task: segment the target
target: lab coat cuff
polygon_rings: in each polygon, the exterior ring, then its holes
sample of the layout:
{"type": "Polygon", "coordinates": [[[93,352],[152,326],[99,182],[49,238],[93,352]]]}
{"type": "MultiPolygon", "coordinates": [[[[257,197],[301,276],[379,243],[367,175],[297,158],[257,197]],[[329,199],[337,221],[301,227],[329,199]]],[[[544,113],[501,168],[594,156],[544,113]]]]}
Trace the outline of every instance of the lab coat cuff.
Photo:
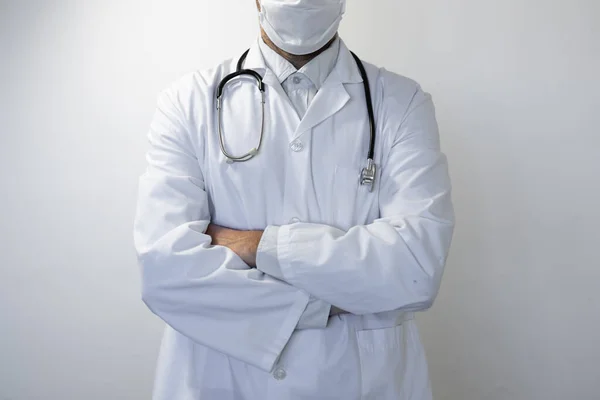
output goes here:
{"type": "Polygon", "coordinates": [[[331,305],[317,298],[311,296],[308,304],[298,323],[297,329],[301,330],[304,329],[322,329],[326,328],[331,310],[331,305]]]}
{"type": "Polygon", "coordinates": [[[298,298],[292,307],[287,317],[284,321],[279,332],[275,337],[268,340],[264,343],[268,346],[267,351],[261,361],[256,364],[256,366],[264,371],[272,372],[277,364],[294,331],[297,329],[297,324],[309,301],[309,295],[302,291],[298,291],[297,294],[298,298]]]}
{"type": "Polygon", "coordinates": [[[278,236],[280,227],[274,226],[268,226],[263,233],[257,249],[256,265],[258,270],[279,280],[284,280],[284,278],[278,258],[278,236]]]}

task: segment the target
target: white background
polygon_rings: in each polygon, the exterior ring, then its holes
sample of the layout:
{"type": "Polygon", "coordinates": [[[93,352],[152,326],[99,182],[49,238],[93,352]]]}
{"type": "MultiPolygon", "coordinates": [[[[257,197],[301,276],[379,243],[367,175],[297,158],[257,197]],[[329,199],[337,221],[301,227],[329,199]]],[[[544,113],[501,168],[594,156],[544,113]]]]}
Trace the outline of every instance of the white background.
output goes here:
{"type": "MultiPolygon", "coordinates": [[[[362,58],[418,80],[435,98],[445,151],[450,158],[458,225],[444,284],[435,308],[419,318],[430,362],[437,400],[599,400],[600,364],[600,232],[600,2],[593,0],[350,0],[341,36],[362,58]]],[[[142,306],[131,232],[138,178],[144,168],[145,137],[158,91],[185,72],[215,65],[223,59],[240,55],[258,33],[253,0],[217,0],[0,1],[0,400],[149,399],[162,324],[142,306]]]]}

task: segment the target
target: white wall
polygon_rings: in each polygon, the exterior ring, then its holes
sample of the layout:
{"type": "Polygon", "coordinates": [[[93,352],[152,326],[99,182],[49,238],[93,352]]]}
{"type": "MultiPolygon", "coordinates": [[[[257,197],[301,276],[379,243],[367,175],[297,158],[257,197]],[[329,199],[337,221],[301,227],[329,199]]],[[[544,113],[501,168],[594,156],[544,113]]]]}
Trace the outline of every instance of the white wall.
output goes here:
{"type": "MultiPolygon", "coordinates": [[[[419,80],[436,100],[445,149],[450,157],[459,225],[443,288],[435,308],[420,318],[438,400],[597,400],[600,377],[599,225],[600,205],[600,3],[595,0],[420,0],[350,0],[342,34],[349,46],[364,58],[419,80]]],[[[62,399],[148,399],[162,324],[148,313],[139,300],[138,277],[131,237],[137,178],[144,168],[145,135],[158,91],[183,72],[212,65],[247,48],[257,31],[252,0],[114,0],[110,1],[0,0],[0,393],[0,400],[62,399]]]]}

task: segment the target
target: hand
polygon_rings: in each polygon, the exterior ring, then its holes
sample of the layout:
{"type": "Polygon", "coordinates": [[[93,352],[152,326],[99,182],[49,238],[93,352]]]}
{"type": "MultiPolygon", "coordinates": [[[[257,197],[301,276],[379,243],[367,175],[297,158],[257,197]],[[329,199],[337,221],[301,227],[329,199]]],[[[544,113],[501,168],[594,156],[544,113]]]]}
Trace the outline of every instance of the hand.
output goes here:
{"type": "Polygon", "coordinates": [[[230,229],[213,224],[209,224],[206,234],[212,237],[212,245],[217,246],[223,246],[228,248],[234,252],[250,267],[256,267],[256,258],[258,246],[264,231],[243,231],[230,229]]]}

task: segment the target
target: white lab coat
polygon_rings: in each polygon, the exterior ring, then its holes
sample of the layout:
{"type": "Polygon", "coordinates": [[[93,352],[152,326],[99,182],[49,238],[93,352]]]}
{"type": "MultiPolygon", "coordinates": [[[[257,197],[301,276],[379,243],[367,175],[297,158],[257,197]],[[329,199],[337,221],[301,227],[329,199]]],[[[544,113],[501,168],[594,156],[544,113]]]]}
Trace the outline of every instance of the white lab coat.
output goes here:
{"type": "MultiPolygon", "coordinates": [[[[154,395],[155,400],[243,400],[328,399],[429,400],[431,393],[425,357],[412,313],[429,308],[437,294],[452,235],[454,223],[446,158],[441,152],[432,99],[413,81],[365,63],[370,82],[377,124],[376,161],[380,168],[374,194],[359,184],[359,171],[365,166],[369,140],[369,127],[361,74],[343,42],[335,68],[315,97],[301,121],[274,75],[265,66],[257,45],[253,46],[244,66],[263,74],[266,87],[265,136],[259,155],[249,162],[228,164],[219,147],[215,90],[222,78],[235,70],[237,58],[212,69],[186,75],[161,94],[149,134],[148,171],[141,177],[134,237],[142,272],[143,300],[167,325],[160,353],[154,395]],[[248,266],[234,253],[225,247],[211,246],[211,238],[203,233],[209,222],[241,230],[269,229],[276,233],[270,263],[281,270],[280,280],[248,266]],[[299,321],[307,309],[322,309],[332,304],[353,314],[336,316],[311,329],[296,329],[299,321]]],[[[224,98],[223,128],[229,152],[241,155],[256,145],[260,128],[261,102],[254,81],[241,79],[229,85],[224,98]]]]}

